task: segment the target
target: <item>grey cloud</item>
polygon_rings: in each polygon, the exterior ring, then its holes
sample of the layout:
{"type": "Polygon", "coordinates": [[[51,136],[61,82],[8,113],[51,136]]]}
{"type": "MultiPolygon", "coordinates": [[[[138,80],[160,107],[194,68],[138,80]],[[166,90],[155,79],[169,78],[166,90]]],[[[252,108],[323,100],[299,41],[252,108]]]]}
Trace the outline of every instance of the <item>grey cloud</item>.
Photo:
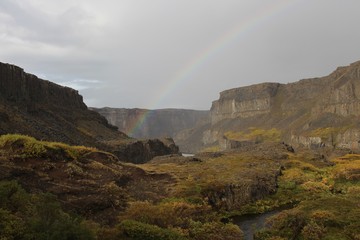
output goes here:
{"type": "Polygon", "coordinates": [[[298,80],[302,78],[320,76],[327,74],[339,65],[345,65],[360,59],[358,48],[360,32],[356,30],[360,17],[357,11],[360,6],[360,2],[353,0],[284,1],[280,0],[195,0],[108,0],[104,1],[90,0],[0,0],[0,61],[9,62],[19,65],[27,71],[43,76],[52,81],[77,88],[89,106],[138,107],[154,108],[173,107],[207,109],[221,90],[267,81],[289,82],[298,80]],[[237,32],[225,44],[221,45],[221,40],[238,28],[237,32]],[[250,24],[246,31],[241,28],[242,24],[250,24]],[[201,59],[209,49],[212,54],[201,59]]]}

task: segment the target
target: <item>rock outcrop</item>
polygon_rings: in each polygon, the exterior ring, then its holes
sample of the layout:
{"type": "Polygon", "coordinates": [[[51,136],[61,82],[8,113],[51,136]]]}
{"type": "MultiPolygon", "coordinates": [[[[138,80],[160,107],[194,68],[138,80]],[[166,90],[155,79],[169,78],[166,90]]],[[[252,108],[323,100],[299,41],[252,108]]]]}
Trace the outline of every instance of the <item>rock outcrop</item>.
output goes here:
{"type": "Polygon", "coordinates": [[[58,85],[49,81],[40,79],[34,75],[26,73],[19,67],[9,64],[0,63],[0,134],[16,133],[28,135],[42,140],[62,142],[75,145],[91,146],[106,150],[118,154],[121,160],[130,161],[135,158],[134,162],[141,162],[148,161],[153,156],[171,153],[177,153],[178,149],[169,146],[168,142],[159,140],[155,142],[159,144],[147,144],[146,139],[142,144],[147,147],[136,148],[138,156],[121,151],[121,149],[132,149],[140,143],[136,140],[129,137],[125,134],[117,130],[117,127],[109,124],[106,119],[97,112],[89,110],[83,101],[82,97],[76,90],[58,85]],[[143,155],[143,159],[138,158],[143,155]]]}
{"type": "Polygon", "coordinates": [[[275,83],[265,83],[241,88],[232,89],[221,92],[219,100],[213,102],[211,109],[211,119],[212,125],[219,121],[225,118],[243,118],[252,117],[263,114],[270,113],[271,107],[273,104],[274,98],[280,85],[281,84],[275,83]]]}

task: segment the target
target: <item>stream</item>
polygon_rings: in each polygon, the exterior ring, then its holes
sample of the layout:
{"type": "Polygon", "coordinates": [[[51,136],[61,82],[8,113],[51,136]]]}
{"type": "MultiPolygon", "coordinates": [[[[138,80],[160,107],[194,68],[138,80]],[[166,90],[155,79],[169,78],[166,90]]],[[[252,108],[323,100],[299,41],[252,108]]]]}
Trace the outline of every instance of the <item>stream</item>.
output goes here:
{"type": "Polygon", "coordinates": [[[261,214],[247,215],[243,216],[233,217],[233,223],[239,226],[243,232],[244,234],[244,239],[247,240],[254,240],[253,236],[255,232],[255,231],[259,230],[264,227],[267,219],[268,218],[286,209],[280,208],[282,209],[277,209],[272,211],[261,214]]]}

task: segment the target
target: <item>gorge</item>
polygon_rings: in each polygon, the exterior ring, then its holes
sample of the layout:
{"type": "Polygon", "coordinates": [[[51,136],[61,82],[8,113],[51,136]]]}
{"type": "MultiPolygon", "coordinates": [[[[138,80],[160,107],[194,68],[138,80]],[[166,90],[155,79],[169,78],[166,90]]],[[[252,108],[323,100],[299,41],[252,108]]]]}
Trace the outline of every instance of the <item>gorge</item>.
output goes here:
{"type": "Polygon", "coordinates": [[[0,63],[0,239],[49,239],[53,236],[62,236],[66,239],[161,239],[193,239],[197,240],[214,239],[359,239],[360,156],[358,152],[360,128],[358,120],[360,113],[360,61],[347,66],[339,68],[326,77],[302,80],[290,84],[266,83],[222,91],[209,111],[167,109],[163,110],[88,108],[77,91],[39,78],[14,65],[0,63]],[[268,213],[279,211],[267,221],[266,228],[252,232],[231,222],[234,216],[268,213]],[[196,154],[186,157],[180,155],[180,151],[196,154]],[[290,205],[292,209],[282,210],[290,205]]]}

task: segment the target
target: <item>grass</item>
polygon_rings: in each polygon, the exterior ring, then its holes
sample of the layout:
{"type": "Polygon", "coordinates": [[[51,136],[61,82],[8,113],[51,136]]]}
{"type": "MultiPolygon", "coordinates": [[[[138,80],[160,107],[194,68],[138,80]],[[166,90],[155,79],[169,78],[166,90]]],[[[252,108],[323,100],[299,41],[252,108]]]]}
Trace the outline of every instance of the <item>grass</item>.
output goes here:
{"type": "Polygon", "coordinates": [[[71,146],[63,143],[55,142],[39,141],[32,137],[23,135],[15,134],[9,134],[0,136],[0,149],[3,149],[2,154],[14,156],[22,158],[37,158],[58,157],[62,157],[63,159],[76,160],[78,159],[86,153],[98,151],[97,149],[89,147],[81,146],[71,146]]]}
{"type": "Polygon", "coordinates": [[[275,128],[269,129],[263,129],[252,127],[247,130],[248,131],[242,132],[243,131],[238,132],[230,131],[226,132],[224,135],[227,139],[232,140],[240,141],[251,140],[257,142],[275,142],[280,141],[281,137],[281,131],[275,128]]]}
{"type": "Polygon", "coordinates": [[[215,146],[207,147],[201,150],[201,152],[217,152],[221,151],[220,146],[216,145],[218,146],[215,146]]]}

